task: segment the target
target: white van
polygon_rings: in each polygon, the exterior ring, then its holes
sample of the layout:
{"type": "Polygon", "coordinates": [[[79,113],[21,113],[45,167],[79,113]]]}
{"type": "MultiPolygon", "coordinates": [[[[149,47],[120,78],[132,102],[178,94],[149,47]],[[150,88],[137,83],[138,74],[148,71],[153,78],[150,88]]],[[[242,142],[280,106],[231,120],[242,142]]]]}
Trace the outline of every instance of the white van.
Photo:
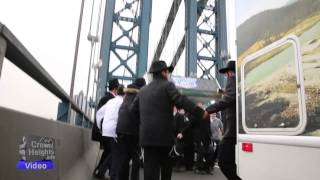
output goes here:
{"type": "Polygon", "coordinates": [[[238,94],[238,131],[236,153],[236,159],[238,175],[245,180],[320,180],[320,174],[320,0],[272,0],[268,1],[258,0],[236,0],[237,44],[238,58],[237,62],[238,94]]]}

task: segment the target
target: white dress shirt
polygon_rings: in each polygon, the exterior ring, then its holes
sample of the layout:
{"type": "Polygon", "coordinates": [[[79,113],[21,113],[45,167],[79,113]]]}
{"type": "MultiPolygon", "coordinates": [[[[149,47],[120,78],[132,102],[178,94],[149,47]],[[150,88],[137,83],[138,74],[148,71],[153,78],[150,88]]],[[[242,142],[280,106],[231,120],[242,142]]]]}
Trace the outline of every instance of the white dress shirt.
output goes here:
{"type": "Polygon", "coordinates": [[[111,99],[104,105],[99,109],[96,115],[97,125],[100,130],[101,130],[101,122],[103,118],[102,129],[102,136],[109,137],[117,137],[116,132],[116,128],[118,120],[118,113],[121,105],[123,101],[123,97],[121,96],[116,96],[115,98],[111,99]]]}

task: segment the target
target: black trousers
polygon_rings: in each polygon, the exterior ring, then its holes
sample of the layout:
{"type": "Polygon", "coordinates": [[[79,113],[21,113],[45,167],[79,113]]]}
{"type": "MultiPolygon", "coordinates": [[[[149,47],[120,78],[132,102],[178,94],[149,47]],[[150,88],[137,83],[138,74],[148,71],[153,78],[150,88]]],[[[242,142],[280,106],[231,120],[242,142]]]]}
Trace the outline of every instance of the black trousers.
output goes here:
{"type": "Polygon", "coordinates": [[[116,159],[113,163],[113,159],[112,161],[115,151],[114,152],[116,143],[115,138],[102,136],[102,141],[104,150],[107,154],[107,156],[100,166],[98,170],[98,176],[103,177],[106,171],[109,169],[109,174],[112,180],[116,179],[116,171],[117,163],[116,159]]]}
{"type": "Polygon", "coordinates": [[[218,154],[220,147],[219,149],[220,145],[220,140],[212,140],[213,145],[215,145],[215,147],[216,147],[212,153],[210,153],[209,162],[211,168],[212,166],[212,169],[217,161],[218,155],[218,154]]]}
{"type": "Polygon", "coordinates": [[[130,178],[132,180],[139,180],[140,159],[140,154],[139,141],[139,137],[130,135],[118,134],[118,138],[117,139],[118,141],[115,152],[116,156],[115,156],[117,160],[119,165],[117,173],[118,180],[129,180],[129,174],[130,168],[129,164],[131,160],[132,162],[130,178]]]}
{"type": "Polygon", "coordinates": [[[187,170],[191,170],[193,169],[194,161],[194,145],[192,144],[187,144],[186,146],[185,144],[184,151],[184,163],[187,170]]]}
{"type": "Polygon", "coordinates": [[[159,180],[160,178],[160,173],[161,175],[161,180],[171,180],[172,172],[172,160],[170,156],[169,157],[169,153],[172,147],[144,147],[144,179],[147,180],[159,180]]]}
{"type": "MultiPolygon", "coordinates": [[[[107,152],[103,150],[103,152],[100,159],[98,164],[97,167],[96,167],[94,172],[98,170],[108,156],[109,155],[107,154],[111,152],[107,152]]],[[[103,145],[99,145],[102,147],[103,149],[103,145]]],[[[100,142],[101,144],[103,143],[101,142],[100,142]]]]}
{"type": "Polygon", "coordinates": [[[221,141],[220,145],[219,160],[219,166],[224,175],[226,176],[228,180],[242,180],[237,176],[236,169],[235,156],[235,152],[236,138],[225,138],[221,141]]]}
{"type": "Polygon", "coordinates": [[[208,142],[202,143],[204,142],[199,142],[195,143],[195,144],[197,152],[197,159],[195,164],[195,168],[198,170],[202,170],[204,171],[209,170],[210,163],[209,160],[209,154],[210,156],[208,149],[209,151],[209,144],[208,142]]]}

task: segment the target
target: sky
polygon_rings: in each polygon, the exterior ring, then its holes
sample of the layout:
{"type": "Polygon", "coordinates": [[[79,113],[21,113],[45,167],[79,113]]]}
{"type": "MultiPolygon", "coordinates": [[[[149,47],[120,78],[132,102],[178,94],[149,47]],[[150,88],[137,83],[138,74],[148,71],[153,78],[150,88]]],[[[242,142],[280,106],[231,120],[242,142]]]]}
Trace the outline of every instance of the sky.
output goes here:
{"type": "MultiPolygon", "coordinates": [[[[39,62],[68,94],[70,90],[71,75],[78,24],[80,10],[81,0],[54,0],[49,1],[37,0],[30,0],[26,1],[20,0],[0,0],[0,22],[6,25],[39,62]]],[[[7,60],[5,59],[0,80],[0,106],[10,108],[55,120],[57,113],[57,106],[60,100],[46,90],[40,85],[34,81],[7,60]]],[[[78,94],[82,90],[85,94],[86,88],[90,55],[91,45],[87,38],[90,26],[90,17],[93,0],[85,0],[85,4],[77,68],[74,94],[78,94]]],[[[167,14],[168,14],[172,0],[164,0],[168,2],[160,1],[153,1],[153,8],[153,16],[150,29],[150,49],[154,49],[156,41],[157,42],[167,14]]],[[[99,7],[100,0],[95,0],[95,12],[94,21],[96,21],[99,7]]],[[[92,32],[95,33],[96,27],[96,22],[92,28],[92,32]]],[[[104,2],[103,0],[102,9],[104,12],[104,2]]],[[[97,55],[94,61],[98,61],[97,55]]],[[[97,50],[96,55],[100,53],[97,50]]],[[[91,78],[91,85],[93,80],[91,78]]]]}
{"type": "MultiPolygon", "coordinates": [[[[30,0],[26,1],[20,0],[0,0],[0,22],[6,25],[47,71],[66,92],[69,94],[74,53],[78,24],[81,0],[45,0],[30,0]]],[[[0,106],[6,107],[29,113],[51,119],[55,119],[57,114],[57,106],[60,100],[46,90],[40,85],[27,76],[7,60],[5,59],[0,79],[0,106]]],[[[85,4],[79,51],[74,94],[78,94],[82,90],[85,94],[86,91],[91,45],[87,38],[89,32],[92,3],[94,2],[94,12],[91,33],[96,34],[99,5],[102,1],[102,11],[104,11],[104,0],[85,0],[85,4]]],[[[153,0],[152,18],[150,26],[149,43],[149,59],[152,59],[154,51],[159,40],[161,32],[171,6],[172,0],[153,0]]],[[[179,43],[183,36],[184,28],[184,1],[182,1],[175,21],[163,52],[161,58],[169,64],[179,43]]],[[[184,75],[184,53],[183,53],[177,67],[183,67],[175,70],[174,75],[184,75]]],[[[96,63],[99,59],[99,42],[96,48],[94,59],[96,63]]],[[[89,95],[92,95],[92,88],[93,76],[90,85],[89,95]]],[[[101,22],[97,37],[101,38],[101,22]]],[[[116,0],[117,3],[124,1],[122,0],[116,0]]]]}
{"type": "MultiPolygon", "coordinates": [[[[76,0],[70,0],[66,1],[60,0],[51,1],[33,0],[26,1],[20,0],[0,0],[0,21],[7,26],[22,43],[48,72],[61,86],[67,92],[69,92],[73,57],[79,13],[80,5],[80,1],[76,0]]],[[[6,60],[3,67],[0,83],[0,97],[2,106],[11,108],[49,118],[55,118],[58,100],[53,96],[19,70],[6,60]]]]}

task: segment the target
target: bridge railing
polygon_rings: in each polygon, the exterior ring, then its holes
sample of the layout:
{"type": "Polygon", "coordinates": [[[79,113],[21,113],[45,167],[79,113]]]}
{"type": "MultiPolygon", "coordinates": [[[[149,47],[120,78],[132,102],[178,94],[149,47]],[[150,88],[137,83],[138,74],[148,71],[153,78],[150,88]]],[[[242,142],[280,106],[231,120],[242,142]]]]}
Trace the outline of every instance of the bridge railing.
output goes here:
{"type": "Polygon", "coordinates": [[[0,22],[0,76],[1,78],[2,67],[4,58],[6,58],[21,70],[44,87],[46,89],[60,99],[62,103],[59,104],[57,120],[65,122],[70,124],[70,120],[68,120],[68,112],[70,106],[72,111],[75,116],[75,124],[80,126],[87,127],[91,127],[93,122],[91,118],[87,116],[84,112],[74,101],[61,87],[53,78],[40,64],[24,46],[6,26],[0,22]]]}

